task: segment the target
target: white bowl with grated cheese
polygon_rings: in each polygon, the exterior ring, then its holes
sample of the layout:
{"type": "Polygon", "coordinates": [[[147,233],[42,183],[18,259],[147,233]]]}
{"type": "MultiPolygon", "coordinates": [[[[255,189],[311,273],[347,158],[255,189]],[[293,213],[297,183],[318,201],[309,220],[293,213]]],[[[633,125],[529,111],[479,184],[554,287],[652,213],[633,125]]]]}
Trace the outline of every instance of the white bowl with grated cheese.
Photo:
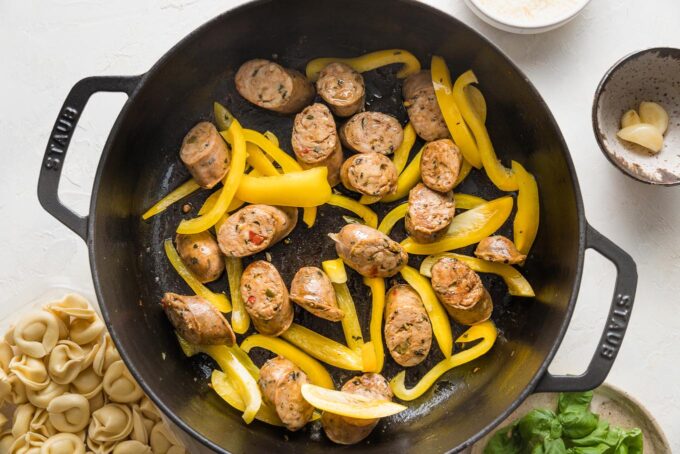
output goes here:
{"type": "Polygon", "coordinates": [[[532,34],[545,32],[559,27],[569,22],[580,13],[590,0],[465,0],[465,2],[476,15],[486,22],[495,27],[508,32],[524,34],[532,34]]]}

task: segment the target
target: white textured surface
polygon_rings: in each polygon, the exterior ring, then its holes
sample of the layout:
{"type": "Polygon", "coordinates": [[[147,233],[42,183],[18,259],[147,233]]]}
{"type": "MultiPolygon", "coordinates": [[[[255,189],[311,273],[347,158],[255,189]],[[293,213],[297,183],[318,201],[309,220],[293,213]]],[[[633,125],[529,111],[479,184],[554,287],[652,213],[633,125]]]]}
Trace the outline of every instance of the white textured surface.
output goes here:
{"type": "MultiPolygon", "coordinates": [[[[630,253],[637,262],[640,280],[634,312],[626,339],[609,380],[645,403],[665,429],[674,449],[680,452],[680,315],[680,188],[653,188],[633,181],[611,166],[597,148],[590,122],[591,101],[596,85],[607,68],[620,57],[636,49],[664,45],[680,47],[678,23],[680,4],[677,0],[655,0],[653,8],[635,0],[599,0],[592,2],[577,19],[559,30],[536,36],[511,35],[495,30],[480,21],[458,0],[439,0],[430,2],[470,24],[497,43],[528,74],[553,111],[569,144],[577,170],[590,223],[630,253]]],[[[89,75],[136,74],[146,71],[167,49],[202,23],[239,2],[206,0],[144,0],[117,2],[98,0],[53,0],[49,2],[0,0],[0,132],[3,163],[0,167],[0,291],[0,317],[10,313],[54,283],[88,289],[92,287],[85,244],[41,209],[36,198],[37,177],[46,140],[67,92],[77,80],[89,75]]],[[[577,373],[584,369],[600,336],[613,288],[613,267],[595,253],[588,252],[579,302],[570,330],[553,365],[552,372],[577,373]]],[[[66,164],[64,188],[68,200],[85,211],[98,155],[123,99],[119,96],[100,95],[90,103],[80,123],[66,164]]]]}

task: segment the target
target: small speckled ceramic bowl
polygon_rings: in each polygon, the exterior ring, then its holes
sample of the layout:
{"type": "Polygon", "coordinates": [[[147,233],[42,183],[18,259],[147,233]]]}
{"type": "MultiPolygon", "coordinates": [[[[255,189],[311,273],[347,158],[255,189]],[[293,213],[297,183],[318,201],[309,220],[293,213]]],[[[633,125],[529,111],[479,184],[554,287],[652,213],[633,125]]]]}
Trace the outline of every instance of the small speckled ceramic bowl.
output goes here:
{"type": "Polygon", "coordinates": [[[631,54],[618,62],[605,74],[596,91],[593,104],[592,117],[594,132],[599,145],[606,157],[623,172],[636,180],[655,185],[680,185],[680,49],[670,48],[653,48],[631,54]],[[665,137],[663,149],[657,154],[653,154],[642,147],[618,138],[621,116],[629,109],[637,110],[641,101],[651,101],[660,104],[669,114],[669,125],[665,137]]]}

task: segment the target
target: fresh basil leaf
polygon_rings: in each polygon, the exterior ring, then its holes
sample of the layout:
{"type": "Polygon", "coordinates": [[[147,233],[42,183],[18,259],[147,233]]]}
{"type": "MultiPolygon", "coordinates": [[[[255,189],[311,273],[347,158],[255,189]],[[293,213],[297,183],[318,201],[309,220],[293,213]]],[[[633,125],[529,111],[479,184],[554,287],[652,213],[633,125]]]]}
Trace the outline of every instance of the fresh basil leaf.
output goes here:
{"type": "Polygon", "coordinates": [[[516,429],[517,423],[497,431],[489,441],[484,450],[484,454],[522,454],[522,449],[523,443],[521,437],[516,429]]]}
{"type": "Polygon", "coordinates": [[[518,425],[519,432],[523,440],[527,442],[531,446],[542,443],[547,438],[557,439],[561,437],[561,426],[556,416],[552,411],[545,409],[535,409],[519,420],[518,425]]]}
{"type": "Polygon", "coordinates": [[[534,446],[530,454],[567,454],[568,452],[563,440],[559,438],[558,439],[554,439],[546,438],[542,444],[534,446]]]}
{"type": "Polygon", "coordinates": [[[642,432],[638,427],[627,431],[617,428],[611,431],[615,433],[621,438],[614,451],[615,454],[643,454],[643,437],[642,432]]]}
{"type": "Polygon", "coordinates": [[[567,393],[561,393],[558,402],[558,415],[570,410],[575,411],[573,410],[588,411],[591,402],[593,397],[593,391],[585,391],[587,392],[567,393]]]}
{"type": "Polygon", "coordinates": [[[568,454],[611,454],[612,447],[606,444],[602,443],[597,445],[584,447],[574,447],[567,450],[568,454]]]}
{"type": "Polygon", "coordinates": [[[592,433],[597,428],[599,419],[599,416],[587,410],[583,410],[571,407],[564,412],[558,415],[558,419],[562,426],[564,436],[571,439],[575,438],[577,439],[585,437],[592,433]]]}

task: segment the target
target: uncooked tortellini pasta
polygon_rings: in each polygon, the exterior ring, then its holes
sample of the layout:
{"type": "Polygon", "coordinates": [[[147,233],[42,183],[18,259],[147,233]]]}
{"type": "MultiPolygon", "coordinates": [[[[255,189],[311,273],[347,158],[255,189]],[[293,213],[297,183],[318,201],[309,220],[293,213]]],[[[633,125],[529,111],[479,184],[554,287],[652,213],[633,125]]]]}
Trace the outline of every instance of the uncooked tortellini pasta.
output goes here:
{"type": "Polygon", "coordinates": [[[42,360],[25,355],[15,356],[10,362],[10,369],[24,384],[29,389],[40,390],[48,386],[49,382],[50,382],[45,365],[42,360]]]}
{"type": "Polygon", "coordinates": [[[45,306],[45,309],[65,317],[72,317],[82,319],[87,319],[97,315],[96,314],[91,307],[85,298],[77,294],[68,294],[61,300],[53,302],[45,306]]]}
{"type": "Polygon", "coordinates": [[[113,451],[113,454],[152,454],[152,450],[150,446],[135,440],[128,440],[117,444],[113,451]]]}
{"type": "Polygon", "coordinates": [[[2,413],[0,413],[0,431],[1,433],[4,429],[4,426],[7,424],[8,420],[8,418],[2,413]]]}
{"type": "Polygon", "coordinates": [[[63,385],[51,381],[46,388],[36,391],[37,390],[27,389],[26,392],[27,398],[30,403],[39,408],[46,408],[52,399],[61,395],[68,391],[68,385],[63,385]]]}
{"type": "Polygon", "coordinates": [[[84,355],[84,359],[81,365],[82,370],[89,368],[93,363],[96,356],[99,350],[100,346],[99,342],[95,342],[85,345],[81,345],[84,355]]]}
{"type": "Polygon", "coordinates": [[[121,359],[111,365],[104,376],[103,383],[104,390],[112,402],[129,403],[137,401],[143,396],[143,392],[132,376],[125,366],[121,359]]]}
{"type": "Polygon", "coordinates": [[[111,403],[92,413],[92,418],[88,430],[88,438],[96,442],[101,442],[117,441],[125,439],[130,433],[133,425],[131,412],[128,406],[119,404],[111,403]]]}
{"type": "Polygon", "coordinates": [[[12,386],[10,382],[9,377],[6,371],[0,369],[0,404],[9,397],[12,391],[12,386]]]}
{"type": "Polygon", "coordinates": [[[52,351],[49,357],[48,364],[48,373],[54,382],[60,384],[68,384],[74,380],[80,372],[85,358],[85,354],[82,348],[77,344],[69,340],[60,340],[52,351]]]}
{"type": "Polygon", "coordinates": [[[8,342],[2,340],[0,343],[0,368],[5,372],[9,372],[9,364],[11,360],[15,355],[13,348],[8,342]]]}
{"type": "Polygon", "coordinates": [[[40,449],[47,438],[39,434],[28,432],[27,433],[18,438],[16,438],[10,447],[9,453],[14,454],[36,454],[40,453],[40,449]]]}
{"type": "Polygon", "coordinates": [[[11,431],[14,438],[17,438],[30,431],[30,424],[37,409],[32,404],[27,403],[19,406],[15,409],[13,420],[12,429],[11,431]]]}
{"type": "MultiPolygon", "coordinates": [[[[167,426],[163,421],[159,421],[152,430],[150,434],[150,441],[149,443],[152,449],[155,454],[167,454],[175,446],[180,444],[167,426]]],[[[180,452],[185,452],[182,448],[180,452]]]]}
{"type": "Polygon", "coordinates": [[[88,399],[90,407],[90,412],[94,412],[108,403],[108,399],[103,391],[100,391],[92,397],[88,399]]]}
{"type": "Polygon", "coordinates": [[[54,435],[49,438],[43,443],[40,454],[85,454],[85,445],[82,439],[77,435],[69,433],[59,433],[61,434],[54,435]]]}
{"type": "Polygon", "coordinates": [[[13,436],[12,436],[11,432],[4,432],[0,434],[0,453],[8,453],[10,452],[10,448],[14,440],[13,436]]]}
{"type": "Polygon", "coordinates": [[[105,329],[105,325],[94,311],[90,318],[77,318],[71,322],[69,335],[71,340],[81,345],[88,344],[98,339],[105,329]]]}
{"type": "Polygon", "coordinates": [[[48,355],[57,343],[59,339],[59,319],[53,314],[46,311],[35,311],[24,316],[16,325],[14,331],[14,339],[17,349],[24,354],[36,358],[42,358],[48,355]]]}
{"type": "Polygon", "coordinates": [[[15,373],[9,373],[7,380],[9,382],[11,389],[10,394],[6,399],[15,405],[19,405],[27,402],[26,388],[23,382],[19,378],[15,373]]]}
{"type": "Polygon", "coordinates": [[[145,418],[149,419],[155,422],[160,421],[161,417],[159,412],[155,406],[147,396],[143,396],[139,403],[140,410],[145,418]]]}
{"type": "Polygon", "coordinates": [[[74,380],[71,384],[71,391],[82,395],[87,399],[94,397],[102,388],[102,377],[98,376],[91,367],[82,371],[74,380]]]}
{"type": "Polygon", "coordinates": [[[95,441],[88,437],[87,436],[86,442],[90,452],[94,454],[111,454],[115,448],[118,442],[114,441],[100,442],[95,441]]]}
{"type": "Polygon", "coordinates": [[[76,433],[82,430],[88,425],[90,418],[89,402],[86,398],[78,394],[65,394],[52,400],[47,408],[49,415],[49,420],[55,428],[61,432],[76,433]]]}
{"type": "Polygon", "coordinates": [[[94,370],[98,375],[103,376],[107,369],[115,362],[121,359],[116,349],[109,334],[105,332],[101,337],[99,343],[99,347],[95,355],[92,366],[94,370]]]}
{"type": "Polygon", "coordinates": [[[147,422],[144,417],[138,405],[132,405],[132,415],[133,427],[130,435],[130,439],[135,440],[143,444],[148,444],[149,440],[149,435],[150,431],[153,427],[153,422],[151,427],[147,429],[147,422]]]}

